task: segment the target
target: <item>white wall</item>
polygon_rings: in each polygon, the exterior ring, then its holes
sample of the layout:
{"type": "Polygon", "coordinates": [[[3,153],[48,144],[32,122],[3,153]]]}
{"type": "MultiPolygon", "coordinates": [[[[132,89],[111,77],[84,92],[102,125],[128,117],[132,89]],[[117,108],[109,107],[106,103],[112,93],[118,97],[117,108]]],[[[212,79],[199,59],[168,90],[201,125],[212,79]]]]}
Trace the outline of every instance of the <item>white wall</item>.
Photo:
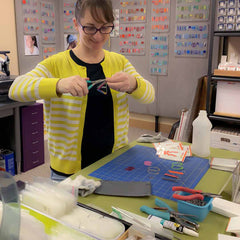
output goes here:
{"type": "MultiPolygon", "coordinates": [[[[18,60],[17,46],[16,35],[15,12],[14,4],[14,0],[0,0],[0,51],[8,51],[12,52],[8,55],[10,59],[10,71],[11,75],[19,75],[18,60]]],[[[1,57],[5,57],[2,54],[1,57]]]]}

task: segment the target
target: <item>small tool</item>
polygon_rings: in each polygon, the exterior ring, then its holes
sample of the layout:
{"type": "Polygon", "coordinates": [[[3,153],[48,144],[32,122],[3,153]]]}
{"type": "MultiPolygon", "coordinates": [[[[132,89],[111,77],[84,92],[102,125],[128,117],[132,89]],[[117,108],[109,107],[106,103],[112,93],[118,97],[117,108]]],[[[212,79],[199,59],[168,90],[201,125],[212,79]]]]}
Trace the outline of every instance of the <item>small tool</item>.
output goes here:
{"type": "Polygon", "coordinates": [[[197,199],[204,200],[204,198],[205,196],[215,198],[213,197],[217,197],[221,198],[222,196],[218,194],[209,193],[203,192],[200,190],[191,189],[186,187],[178,186],[173,186],[172,189],[174,191],[180,191],[190,193],[190,195],[181,195],[177,193],[175,193],[171,196],[174,198],[180,200],[187,201],[197,199]]]}
{"type": "Polygon", "coordinates": [[[101,79],[97,80],[87,80],[88,85],[89,83],[88,90],[89,90],[94,86],[97,84],[102,83],[103,83],[107,80],[105,79],[101,79]]]}
{"type": "Polygon", "coordinates": [[[196,217],[193,215],[189,214],[185,214],[174,211],[168,204],[161,200],[156,198],[155,200],[155,204],[162,210],[168,210],[166,211],[162,211],[154,209],[144,205],[140,208],[141,211],[146,213],[150,215],[153,215],[166,220],[175,222],[179,224],[192,230],[197,231],[199,227],[199,224],[190,220],[185,218],[186,217],[196,217]]]}

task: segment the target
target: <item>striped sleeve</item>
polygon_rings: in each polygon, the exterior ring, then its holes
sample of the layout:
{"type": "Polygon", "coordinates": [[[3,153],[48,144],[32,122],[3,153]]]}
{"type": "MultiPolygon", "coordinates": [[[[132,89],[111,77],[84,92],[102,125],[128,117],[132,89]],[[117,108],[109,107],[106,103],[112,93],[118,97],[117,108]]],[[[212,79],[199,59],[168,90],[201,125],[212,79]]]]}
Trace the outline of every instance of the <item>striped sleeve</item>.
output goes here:
{"type": "Polygon", "coordinates": [[[134,98],[142,103],[147,103],[145,104],[151,103],[154,101],[155,97],[155,91],[153,86],[150,82],[146,80],[138,73],[137,72],[130,62],[127,60],[124,67],[124,71],[132,75],[136,78],[137,82],[137,89],[130,94],[134,98]]]}
{"type": "Polygon", "coordinates": [[[48,99],[52,97],[57,97],[56,89],[56,85],[59,78],[57,78],[53,77],[47,67],[40,63],[31,71],[27,73],[16,78],[11,86],[9,90],[9,98],[10,98],[17,101],[24,102],[32,101],[40,99],[48,99]]]}

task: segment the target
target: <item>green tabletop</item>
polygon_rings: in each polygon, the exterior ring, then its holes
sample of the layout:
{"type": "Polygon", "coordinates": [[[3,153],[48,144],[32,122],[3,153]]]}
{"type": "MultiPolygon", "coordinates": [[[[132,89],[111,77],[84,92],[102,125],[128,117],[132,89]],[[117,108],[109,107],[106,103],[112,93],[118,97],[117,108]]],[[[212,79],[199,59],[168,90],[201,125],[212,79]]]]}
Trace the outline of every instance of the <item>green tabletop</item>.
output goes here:
{"type": "MultiPolygon", "coordinates": [[[[154,203],[156,196],[142,197],[137,198],[135,197],[123,197],[107,196],[92,194],[86,197],[79,197],[79,202],[95,207],[101,210],[107,211],[109,214],[111,211],[111,206],[122,208],[145,217],[147,217],[147,215],[139,210],[142,205],[146,205],[150,207],[155,207],[154,203]]],[[[207,216],[204,221],[200,223],[200,230],[198,239],[202,239],[207,240],[207,239],[216,240],[218,239],[218,233],[224,233],[229,219],[221,215],[211,212],[207,216]]],[[[231,175],[231,173],[217,170],[209,169],[198,184],[197,184],[196,188],[205,192],[219,193],[231,175]]],[[[82,175],[88,178],[97,179],[87,175],[97,169],[126,151],[130,148],[139,143],[133,142],[125,147],[109,155],[75,174],[76,175],[82,175]]],[[[240,159],[240,152],[233,152],[225,150],[217,149],[211,149],[211,157],[232,158],[236,159],[240,159]]],[[[175,210],[177,210],[177,203],[173,201],[165,199],[161,199],[167,203],[175,210]]],[[[189,236],[176,233],[173,234],[181,239],[194,239],[194,237],[189,236]]],[[[153,144],[139,144],[146,146],[153,147],[153,144]]],[[[231,190],[228,185],[228,187],[227,192],[231,190]]]]}

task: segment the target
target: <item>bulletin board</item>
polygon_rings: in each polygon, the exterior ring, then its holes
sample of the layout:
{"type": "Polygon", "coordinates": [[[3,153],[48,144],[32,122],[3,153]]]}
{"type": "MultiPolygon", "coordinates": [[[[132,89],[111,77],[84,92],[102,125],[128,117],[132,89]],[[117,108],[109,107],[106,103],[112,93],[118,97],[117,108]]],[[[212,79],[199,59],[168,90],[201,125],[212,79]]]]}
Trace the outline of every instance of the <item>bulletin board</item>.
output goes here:
{"type": "Polygon", "coordinates": [[[60,44],[58,41],[58,33],[60,27],[58,21],[59,4],[54,0],[15,0],[16,29],[17,31],[17,41],[19,64],[19,71],[21,75],[33,69],[39,62],[48,57],[58,52],[60,48],[60,44]],[[33,54],[26,54],[27,44],[26,39],[30,37],[34,40],[37,39],[37,44],[35,44],[39,51],[34,50],[33,54]]]}
{"type": "MultiPolygon", "coordinates": [[[[112,51],[123,54],[133,65],[141,75],[152,83],[156,93],[156,97],[154,103],[150,104],[142,104],[129,97],[129,107],[131,112],[161,116],[179,118],[179,113],[182,108],[190,108],[194,95],[198,79],[202,76],[206,75],[208,62],[207,58],[208,54],[208,28],[210,20],[209,15],[211,5],[211,1],[205,0],[194,1],[194,4],[190,4],[188,0],[175,1],[171,0],[131,0],[127,1],[123,0],[112,0],[115,16],[115,29],[111,35],[110,41],[106,43],[105,48],[112,51]],[[186,26],[199,26],[202,30],[191,32],[184,30],[186,26]],[[202,34],[200,39],[189,39],[194,35],[202,34]],[[188,39],[183,38],[179,39],[179,35],[188,36],[188,39]],[[192,11],[195,16],[190,16],[192,11]]],[[[66,35],[71,34],[77,34],[72,21],[75,14],[74,9],[75,0],[15,0],[15,7],[18,51],[19,63],[19,73],[23,74],[33,69],[39,62],[57,52],[65,50],[66,35]],[[39,55],[29,56],[25,56],[24,51],[24,34],[37,35],[39,40],[39,55]],[[47,10],[43,8],[43,3],[50,7],[47,10]]]]}

